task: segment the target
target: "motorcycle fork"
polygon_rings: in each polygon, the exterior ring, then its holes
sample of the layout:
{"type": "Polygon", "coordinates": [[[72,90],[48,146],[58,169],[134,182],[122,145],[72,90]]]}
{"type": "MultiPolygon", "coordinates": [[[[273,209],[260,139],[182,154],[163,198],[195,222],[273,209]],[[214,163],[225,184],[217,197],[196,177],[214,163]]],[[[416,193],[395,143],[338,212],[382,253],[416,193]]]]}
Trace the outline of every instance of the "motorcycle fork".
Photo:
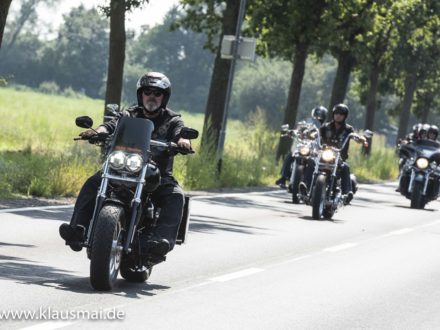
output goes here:
{"type": "MultiPolygon", "coordinates": [[[[123,248],[125,253],[132,252],[130,247],[133,241],[137,226],[138,226],[142,213],[141,202],[141,198],[144,185],[144,181],[137,183],[136,191],[131,204],[131,218],[127,230],[127,235],[124,244],[123,248]]],[[[143,179],[145,176],[147,167],[145,165],[142,174],[143,179]]]]}
{"type": "MultiPolygon", "coordinates": [[[[106,178],[103,174],[103,177],[96,199],[93,215],[90,222],[88,231],[86,239],[84,245],[89,248],[92,246],[93,240],[93,235],[97,218],[100,210],[101,210],[103,203],[107,196],[106,195],[108,187],[108,178],[106,178]]],[[[104,165],[103,172],[105,174],[108,170],[109,165],[107,160],[104,165]]]]}

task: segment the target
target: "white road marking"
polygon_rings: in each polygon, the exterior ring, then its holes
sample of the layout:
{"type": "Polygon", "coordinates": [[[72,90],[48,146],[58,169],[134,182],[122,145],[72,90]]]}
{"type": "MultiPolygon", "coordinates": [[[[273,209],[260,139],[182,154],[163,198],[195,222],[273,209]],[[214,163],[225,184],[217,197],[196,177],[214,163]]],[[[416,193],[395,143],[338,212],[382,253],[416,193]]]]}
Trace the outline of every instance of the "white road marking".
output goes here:
{"type": "Polygon", "coordinates": [[[402,229],[393,231],[388,233],[384,235],[383,236],[383,237],[387,237],[401,235],[411,232],[415,230],[415,228],[404,228],[402,229]]]}
{"type": "Polygon", "coordinates": [[[264,269],[258,268],[250,268],[244,270],[216,277],[210,279],[210,281],[219,282],[224,282],[235,279],[247,276],[264,271],[264,269]]]}
{"type": "Polygon", "coordinates": [[[21,330],[50,330],[62,328],[73,324],[77,322],[65,321],[49,321],[51,322],[47,322],[28,327],[24,328],[19,329],[21,330]]]}
{"type": "Polygon", "coordinates": [[[287,260],[285,263],[289,263],[294,262],[308,258],[312,256],[313,255],[305,255],[297,257],[287,260]]]}
{"type": "Polygon", "coordinates": [[[344,243],[346,244],[342,244],[327,248],[323,249],[324,252],[336,252],[347,249],[351,248],[358,245],[358,243],[344,243]]]}

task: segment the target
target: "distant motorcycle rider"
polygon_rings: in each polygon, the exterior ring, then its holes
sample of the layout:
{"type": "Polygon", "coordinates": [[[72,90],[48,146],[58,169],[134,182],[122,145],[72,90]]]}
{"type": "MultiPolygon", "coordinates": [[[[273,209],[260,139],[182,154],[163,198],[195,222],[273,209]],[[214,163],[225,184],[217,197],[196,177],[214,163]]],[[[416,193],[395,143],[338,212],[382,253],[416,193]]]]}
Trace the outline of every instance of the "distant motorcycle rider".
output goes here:
{"type": "MultiPolygon", "coordinates": [[[[191,145],[189,140],[180,137],[180,131],[185,126],[180,116],[166,107],[171,94],[171,84],[168,78],[161,73],[150,72],[140,77],[137,83],[137,104],[117,114],[115,118],[99,126],[95,131],[90,130],[80,133],[80,137],[90,137],[98,133],[114,133],[118,120],[124,116],[150,119],[154,125],[152,139],[164,141],[171,141],[177,143],[180,148],[190,149],[191,145]]],[[[159,167],[162,182],[152,195],[153,202],[161,209],[158,222],[152,237],[145,238],[148,242],[150,251],[158,255],[164,255],[174,247],[183,211],[184,195],[182,190],[172,175],[173,156],[163,153],[157,154],[153,154],[153,159],[159,167]]],[[[98,172],[87,180],[79,193],[74,209],[70,224],[62,224],[59,229],[60,235],[74,251],[80,251],[94,210],[97,192],[101,182],[101,173],[98,172]]]]}
{"type": "Polygon", "coordinates": [[[431,125],[429,129],[428,128],[427,137],[430,140],[437,141],[438,136],[439,132],[439,130],[438,126],[435,125],[431,125]]]}
{"type": "MultiPolygon", "coordinates": [[[[286,188],[286,181],[290,180],[292,165],[294,159],[290,151],[285,157],[281,171],[281,177],[275,183],[282,188],[286,188]]],[[[327,117],[328,110],[323,106],[318,106],[313,108],[311,112],[311,123],[312,127],[318,128],[318,130],[325,121],[327,117]]]]}
{"type": "MultiPolygon", "coordinates": [[[[332,120],[320,127],[321,144],[340,148],[348,135],[354,132],[354,128],[346,123],[349,112],[347,105],[341,103],[334,106],[332,110],[332,120]]],[[[343,162],[340,166],[341,188],[344,199],[344,203],[347,204],[352,200],[353,196],[350,174],[350,169],[347,163],[345,162],[348,157],[349,140],[341,151],[341,157],[343,162]]],[[[314,169],[312,166],[307,166],[304,177],[305,182],[301,182],[299,187],[301,194],[305,195],[307,194],[307,190],[311,183],[314,169]]]]}

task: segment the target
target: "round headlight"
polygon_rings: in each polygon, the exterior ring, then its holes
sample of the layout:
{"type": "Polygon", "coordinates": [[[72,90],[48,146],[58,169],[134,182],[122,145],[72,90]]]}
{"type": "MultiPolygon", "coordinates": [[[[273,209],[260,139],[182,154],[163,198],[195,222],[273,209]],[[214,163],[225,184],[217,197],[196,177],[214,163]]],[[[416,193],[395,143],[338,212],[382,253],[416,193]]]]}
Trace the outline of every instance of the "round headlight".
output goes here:
{"type": "Polygon", "coordinates": [[[131,172],[138,172],[142,167],[143,161],[142,157],[138,154],[131,154],[127,156],[126,161],[126,168],[131,172]]]}
{"type": "Polygon", "coordinates": [[[306,156],[310,154],[310,148],[308,146],[304,146],[299,149],[299,153],[303,156],[306,156]]]}
{"type": "Polygon", "coordinates": [[[125,165],[125,161],[126,157],[124,153],[120,151],[115,151],[109,155],[109,163],[112,168],[116,170],[118,170],[122,169],[125,165]]]}
{"type": "Polygon", "coordinates": [[[418,158],[416,162],[416,166],[420,169],[426,169],[428,167],[429,163],[428,159],[424,158],[418,158]]]}
{"type": "Polygon", "coordinates": [[[328,149],[322,152],[322,159],[326,162],[330,162],[334,160],[335,158],[335,154],[332,150],[328,149]]]}

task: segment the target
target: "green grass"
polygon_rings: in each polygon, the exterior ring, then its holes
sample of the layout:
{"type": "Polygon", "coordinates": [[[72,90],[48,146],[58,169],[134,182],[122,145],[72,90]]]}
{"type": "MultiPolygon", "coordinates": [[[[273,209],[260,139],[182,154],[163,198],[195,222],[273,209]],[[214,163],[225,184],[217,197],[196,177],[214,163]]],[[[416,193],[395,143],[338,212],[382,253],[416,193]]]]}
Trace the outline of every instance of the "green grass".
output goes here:
{"type": "MultiPolygon", "coordinates": [[[[93,118],[96,126],[101,122],[104,104],[103,100],[95,100],[88,98],[69,98],[61,96],[47,95],[29,90],[20,91],[9,88],[0,88],[0,116],[5,119],[0,122],[0,197],[11,197],[17,194],[49,197],[60,196],[73,196],[77,194],[84,181],[100,167],[99,149],[84,142],[74,142],[73,138],[83,129],[74,126],[76,116],[87,115],[93,118]]],[[[216,177],[216,162],[209,155],[197,153],[199,149],[199,139],[192,144],[197,154],[189,156],[175,156],[174,174],[182,186],[188,190],[205,189],[223,187],[240,187],[273,184],[279,175],[281,164],[274,162],[279,133],[268,129],[267,120],[261,111],[257,113],[246,123],[230,120],[228,122],[222,171],[220,177],[216,177]]],[[[393,149],[385,147],[383,136],[374,136],[372,156],[368,157],[363,156],[358,145],[351,143],[349,163],[352,170],[357,176],[360,182],[395,179],[397,175],[397,159],[393,149]]],[[[181,113],[186,125],[202,131],[203,121],[203,114],[181,113]]]]}
{"type": "MultiPolygon", "coordinates": [[[[0,122],[0,197],[9,197],[19,194],[48,197],[59,196],[75,196],[85,180],[100,167],[99,149],[84,142],[74,142],[73,139],[82,129],[75,126],[74,121],[77,116],[88,115],[94,120],[96,126],[101,122],[104,104],[102,100],[95,100],[87,98],[69,98],[61,96],[48,95],[29,90],[20,91],[9,88],[0,88],[0,116],[7,119],[0,122]]],[[[215,175],[215,162],[206,155],[197,154],[190,156],[177,156],[175,160],[174,174],[185,189],[199,189],[259,185],[273,183],[279,171],[273,159],[273,153],[277,140],[276,134],[268,131],[262,119],[257,116],[255,120],[247,124],[232,120],[228,121],[228,127],[222,173],[218,179],[215,175]]],[[[203,114],[181,113],[186,125],[202,131],[203,121],[203,114]]],[[[198,151],[199,140],[195,140],[193,146],[198,151]]]]}
{"type": "Polygon", "coordinates": [[[398,173],[398,159],[393,148],[387,147],[385,145],[385,137],[378,135],[373,136],[372,151],[371,155],[368,157],[362,154],[360,145],[351,142],[350,149],[350,156],[347,162],[350,164],[351,170],[356,176],[360,182],[374,182],[397,179],[398,173]]]}

